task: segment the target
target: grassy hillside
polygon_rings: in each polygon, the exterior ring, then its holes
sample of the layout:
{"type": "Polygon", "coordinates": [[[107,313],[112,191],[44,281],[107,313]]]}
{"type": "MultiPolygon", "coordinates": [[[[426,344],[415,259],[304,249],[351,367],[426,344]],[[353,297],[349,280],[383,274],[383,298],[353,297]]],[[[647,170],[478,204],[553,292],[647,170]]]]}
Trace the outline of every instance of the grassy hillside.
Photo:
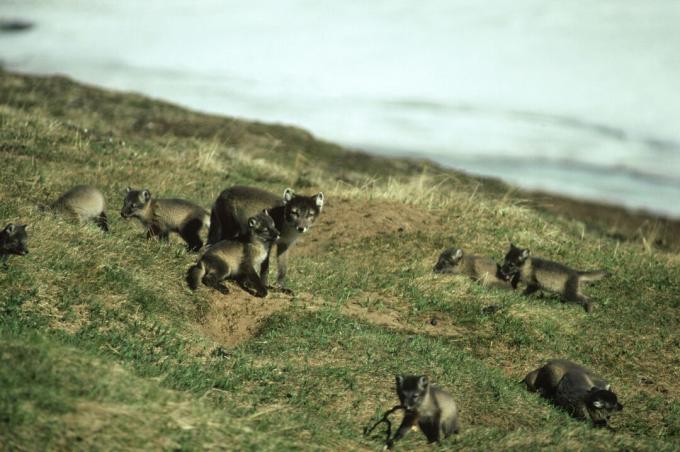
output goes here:
{"type": "MultiPolygon", "coordinates": [[[[520,193],[494,181],[484,181],[415,161],[391,160],[351,153],[297,129],[198,114],[140,96],[89,88],[58,77],[38,78],[0,72],[0,227],[9,221],[29,223],[29,256],[10,259],[10,270],[0,271],[0,449],[205,449],[286,450],[286,449],[376,450],[382,446],[382,431],[364,439],[360,431],[396,402],[393,374],[422,373],[449,389],[460,403],[463,433],[445,442],[443,449],[678,449],[680,439],[680,256],[675,249],[672,223],[617,211],[591,210],[578,203],[520,193]],[[139,225],[118,216],[125,186],[145,187],[160,196],[180,196],[209,207],[221,189],[234,184],[252,184],[281,193],[288,185],[305,194],[323,190],[328,202],[315,228],[292,250],[288,282],[296,295],[274,294],[259,300],[231,285],[230,295],[202,288],[194,294],[183,283],[186,269],[196,259],[176,237],[168,245],[146,240],[139,225]],[[592,316],[553,297],[524,297],[521,294],[484,288],[464,279],[430,272],[437,256],[446,246],[459,246],[501,260],[509,240],[578,268],[608,268],[613,276],[586,289],[596,303],[592,316]],[[611,379],[625,410],[611,422],[614,431],[592,429],[528,392],[517,381],[547,358],[564,357],[580,361],[611,379]],[[112,233],[39,212],[35,206],[55,198],[75,183],[95,184],[106,194],[112,233]],[[615,211],[622,228],[614,230],[607,212],[615,211]],[[495,313],[486,313],[484,306],[499,305],[495,313]]],[[[399,449],[425,448],[423,436],[412,432],[399,449]]]]}

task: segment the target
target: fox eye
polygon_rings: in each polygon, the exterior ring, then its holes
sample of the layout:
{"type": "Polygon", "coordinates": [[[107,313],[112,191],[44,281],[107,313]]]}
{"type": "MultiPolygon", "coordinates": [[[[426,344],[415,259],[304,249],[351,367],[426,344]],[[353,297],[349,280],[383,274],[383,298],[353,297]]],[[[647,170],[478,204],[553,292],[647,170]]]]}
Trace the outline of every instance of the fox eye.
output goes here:
{"type": "Polygon", "coordinates": [[[297,209],[293,209],[292,211],[291,209],[291,214],[295,216],[298,216],[299,215],[299,211],[297,209]]]}

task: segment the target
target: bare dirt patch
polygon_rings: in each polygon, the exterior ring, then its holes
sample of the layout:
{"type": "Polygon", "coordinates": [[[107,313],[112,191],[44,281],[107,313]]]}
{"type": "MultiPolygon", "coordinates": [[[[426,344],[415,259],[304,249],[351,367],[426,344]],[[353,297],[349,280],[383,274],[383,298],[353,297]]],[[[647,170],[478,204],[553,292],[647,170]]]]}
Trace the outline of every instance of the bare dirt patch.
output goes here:
{"type": "Polygon", "coordinates": [[[230,290],[230,294],[223,294],[217,291],[209,289],[203,289],[208,300],[209,308],[199,325],[201,331],[215,342],[228,347],[232,347],[254,336],[262,322],[270,316],[290,306],[293,297],[282,293],[272,292],[265,298],[255,297],[234,284],[227,284],[230,290]]]}
{"type": "Polygon", "coordinates": [[[299,239],[291,252],[302,255],[318,252],[318,248],[329,244],[342,245],[372,236],[414,232],[420,230],[439,230],[443,220],[434,212],[406,204],[390,201],[337,198],[328,200],[321,215],[309,233],[299,239]]]}

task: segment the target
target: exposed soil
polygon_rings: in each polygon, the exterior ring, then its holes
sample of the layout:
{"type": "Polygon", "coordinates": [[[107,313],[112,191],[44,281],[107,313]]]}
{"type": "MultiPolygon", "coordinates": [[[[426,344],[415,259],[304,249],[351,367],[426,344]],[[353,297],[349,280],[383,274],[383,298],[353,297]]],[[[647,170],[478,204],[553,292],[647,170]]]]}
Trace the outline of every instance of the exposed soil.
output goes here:
{"type": "Polygon", "coordinates": [[[350,199],[339,198],[327,200],[322,213],[309,233],[299,238],[291,252],[302,255],[318,252],[320,248],[328,244],[342,245],[372,236],[413,232],[426,229],[435,231],[440,228],[439,219],[435,214],[427,210],[406,204],[391,201],[350,199]]]}
{"type": "Polygon", "coordinates": [[[270,316],[290,306],[292,301],[292,296],[272,291],[266,298],[255,297],[235,284],[227,283],[231,293],[223,294],[215,290],[204,287],[200,289],[204,291],[209,303],[209,308],[200,324],[200,330],[208,337],[220,345],[231,347],[245,341],[255,335],[261,323],[270,316]]]}

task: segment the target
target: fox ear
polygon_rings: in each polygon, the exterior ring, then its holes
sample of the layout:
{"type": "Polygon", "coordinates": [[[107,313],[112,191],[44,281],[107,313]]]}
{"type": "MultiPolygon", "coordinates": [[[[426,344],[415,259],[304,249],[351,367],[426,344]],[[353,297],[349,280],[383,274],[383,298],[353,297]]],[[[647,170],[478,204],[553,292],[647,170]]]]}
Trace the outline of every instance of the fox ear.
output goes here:
{"type": "Polygon", "coordinates": [[[418,385],[420,389],[426,389],[429,383],[428,377],[424,376],[420,376],[418,381],[418,385]]]}
{"type": "Polygon", "coordinates": [[[295,196],[295,195],[294,191],[290,188],[286,188],[284,191],[283,196],[283,204],[285,205],[289,203],[295,196]]]}
{"type": "Polygon", "coordinates": [[[257,224],[257,219],[255,217],[251,217],[248,221],[248,224],[250,228],[254,228],[257,224]]]}
{"type": "Polygon", "coordinates": [[[521,254],[521,258],[524,259],[528,258],[530,254],[530,250],[526,249],[524,249],[521,254]]]}
{"type": "Polygon", "coordinates": [[[3,230],[9,234],[10,234],[14,233],[15,229],[15,225],[13,223],[9,223],[3,230]]]}
{"type": "Polygon", "coordinates": [[[461,258],[463,255],[463,250],[461,249],[457,249],[454,255],[455,258],[461,258]]]}
{"type": "Polygon", "coordinates": [[[142,192],[142,196],[145,202],[150,200],[151,196],[150,192],[148,189],[144,189],[142,192]]]}
{"type": "Polygon", "coordinates": [[[611,391],[611,384],[607,384],[605,387],[605,390],[610,391],[611,391]]]}
{"type": "Polygon", "coordinates": [[[599,409],[603,407],[603,405],[602,401],[598,400],[593,401],[593,403],[594,407],[599,409]]]}
{"type": "Polygon", "coordinates": [[[324,200],[324,196],[322,192],[320,192],[315,195],[315,201],[316,205],[320,210],[323,208],[324,200]]]}
{"type": "Polygon", "coordinates": [[[262,213],[267,216],[270,216],[268,209],[263,209],[262,213]]]}
{"type": "Polygon", "coordinates": [[[132,192],[132,189],[129,185],[127,188],[126,186],[125,192],[126,194],[130,192],[131,190],[132,192]]]}
{"type": "Polygon", "coordinates": [[[404,377],[401,375],[396,375],[395,378],[397,387],[402,387],[404,381],[404,377]]]}

